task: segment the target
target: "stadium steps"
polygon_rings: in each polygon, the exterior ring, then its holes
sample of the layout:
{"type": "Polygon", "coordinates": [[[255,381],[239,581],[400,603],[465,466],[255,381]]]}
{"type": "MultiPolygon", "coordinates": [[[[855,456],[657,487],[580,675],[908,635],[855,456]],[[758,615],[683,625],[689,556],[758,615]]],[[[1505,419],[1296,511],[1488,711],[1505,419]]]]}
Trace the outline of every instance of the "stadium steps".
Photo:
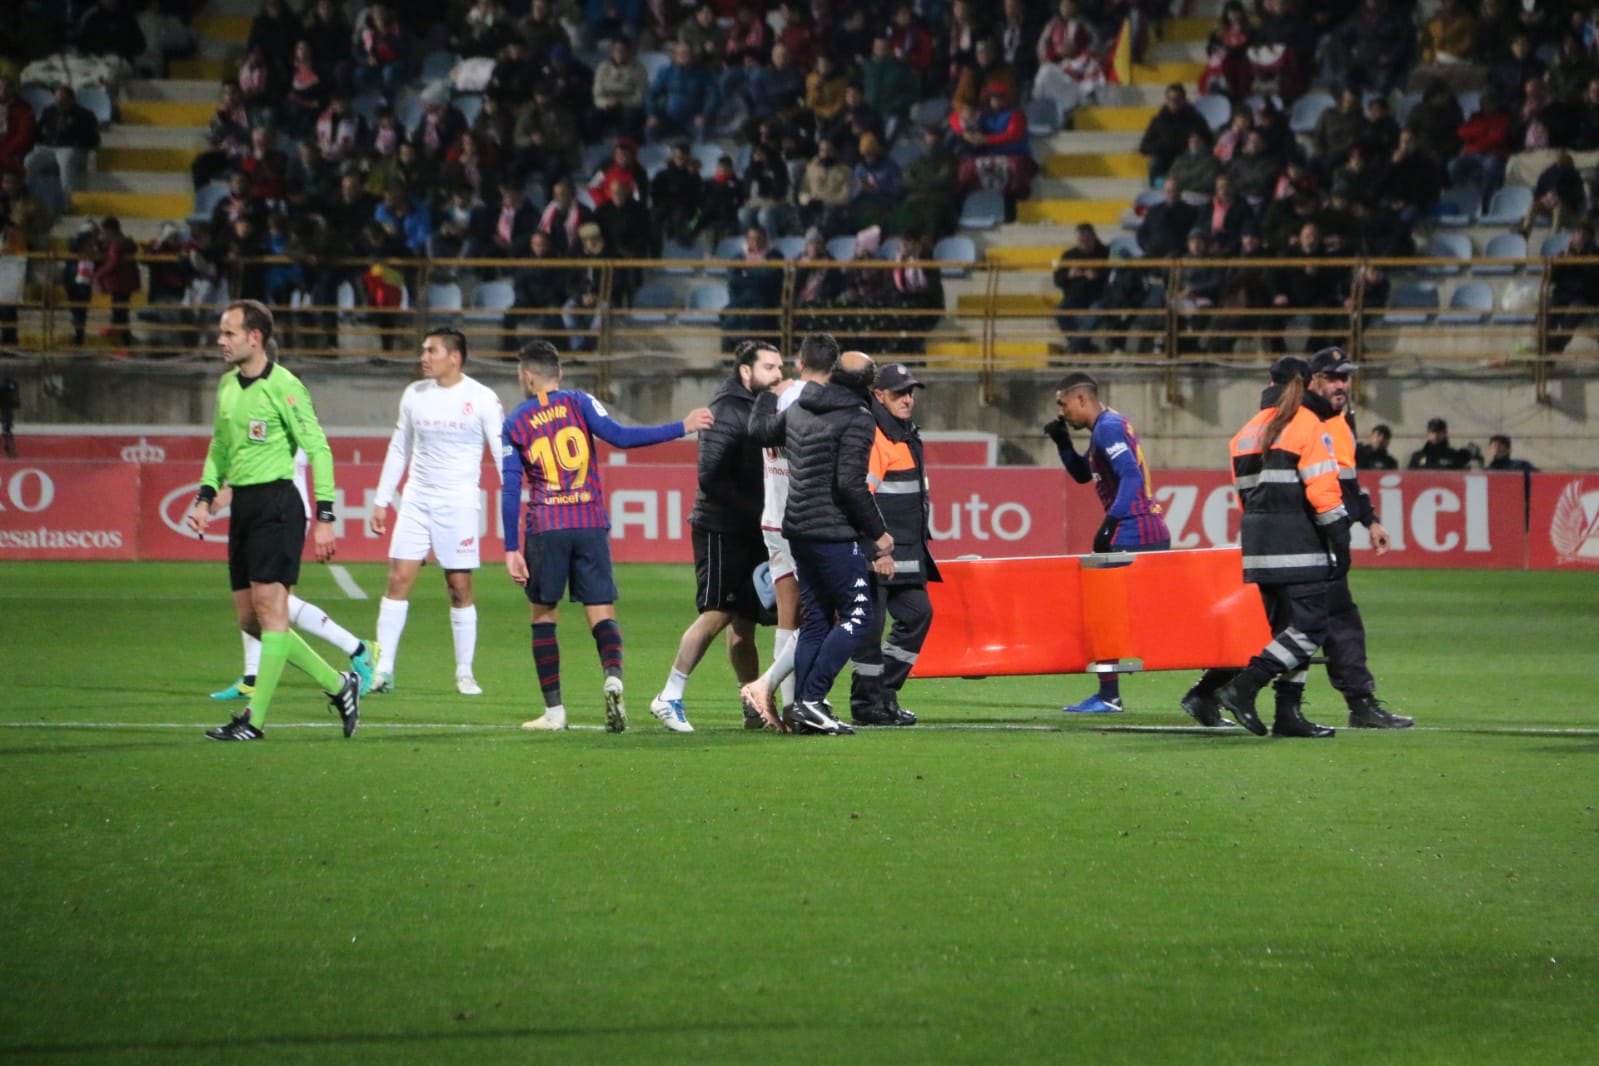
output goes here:
{"type": "Polygon", "coordinates": [[[172,61],[169,67],[171,75],[178,79],[203,81],[215,88],[223,79],[231,75],[236,68],[236,64],[227,58],[217,58],[197,57],[199,58],[172,61]]]}
{"type": "Polygon", "coordinates": [[[167,193],[112,191],[75,192],[72,202],[73,212],[81,216],[131,218],[140,218],[161,221],[182,220],[191,212],[193,204],[193,192],[167,193]]]}
{"type": "Polygon", "coordinates": [[[167,127],[187,127],[202,130],[206,128],[215,110],[214,99],[209,101],[154,99],[123,99],[120,110],[120,121],[124,124],[136,126],[167,127]]]}
{"type": "Polygon", "coordinates": [[[173,77],[165,79],[144,79],[129,81],[125,87],[123,99],[156,102],[203,104],[207,107],[207,119],[219,96],[219,80],[211,80],[173,77]]]}

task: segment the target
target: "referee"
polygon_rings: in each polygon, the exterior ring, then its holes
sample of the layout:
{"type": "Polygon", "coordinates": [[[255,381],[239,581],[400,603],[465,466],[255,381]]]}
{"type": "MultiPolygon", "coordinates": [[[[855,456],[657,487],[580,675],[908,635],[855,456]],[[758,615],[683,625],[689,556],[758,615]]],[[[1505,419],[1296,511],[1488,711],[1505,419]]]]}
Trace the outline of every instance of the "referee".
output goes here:
{"type": "Polygon", "coordinates": [[[225,484],[233,487],[228,553],[231,586],[240,628],[261,641],[261,661],[250,705],[228,723],[206,732],[209,738],[225,741],[258,740],[286,662],[304,671],[326,691],[348,737],[354,734],[359,718],[359,677],[353,672],[341,673],[329,665],[289,628],[289,589],[297,583],[306,530],[303,503],[293,481],[295,450],[303,448],[310,460],[316,494],[314,543],[317,560],[326,563],[335,553],[332,455],[304,384],[272,358],[276,351],[271,311],[259,301],[243,300],[230,304],[220,318],[218,343],[228,369],[219,382],[213,437],[207,453],[198,497],[186,518],[187,527],[202,536],[210,521],[217,492],[225,484]]]}

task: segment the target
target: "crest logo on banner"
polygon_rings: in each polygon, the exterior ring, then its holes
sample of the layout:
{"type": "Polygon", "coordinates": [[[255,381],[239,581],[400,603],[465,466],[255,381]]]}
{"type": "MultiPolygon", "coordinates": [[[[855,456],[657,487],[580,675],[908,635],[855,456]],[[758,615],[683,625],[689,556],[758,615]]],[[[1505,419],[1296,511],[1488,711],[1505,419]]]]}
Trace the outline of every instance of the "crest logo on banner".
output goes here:
{"type": "Polygon", "coordinates": [[[1552,516],[1549,533],[1551,542],[1561,563],[1599,565],[1599,491],[1582,492],[1582,480],[1569,482],[1561,493],[1552,516]]]}

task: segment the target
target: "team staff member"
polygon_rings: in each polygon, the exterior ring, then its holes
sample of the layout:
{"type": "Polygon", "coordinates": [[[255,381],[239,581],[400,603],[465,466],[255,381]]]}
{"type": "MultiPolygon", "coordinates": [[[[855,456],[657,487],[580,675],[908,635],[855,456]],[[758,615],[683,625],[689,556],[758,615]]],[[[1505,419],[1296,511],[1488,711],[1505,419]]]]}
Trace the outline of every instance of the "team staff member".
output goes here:
{"type": "MultiPolygon", "coordinates": [[[[692,410],[682,421],[654,427],[627,427],[613,421],[598,400],[582,391],[560,389],[562,373],[558,353],[548,341],[527,342],[519,352],[519,381],[527,399],[503,422],[503,478],[501,502],[507,572],[515,583],[522,586],[531,605],[532,653],[546,710],[543,715],[522,725],[530,731],[560,731],[568,726],[561,690],[559,647],[556,634],[558,605],[569,587],[571,600],[582,603],[602,666],[606,728],[613,733],[627,727],[622,674],[622,638],[614,607],[617,596],[609,548],[609,516],[591,439],[596,435],[615,447],[632,448],[666,441],[709,427],[713,418],[707,409],[692,410]],[[525,474],[530,491],[524,520],[521,497],[525,474]]],[[[673,731],[691,731],[686,722],[667,718],[663,722],[673,731]]]]}
{"type": "MultiPolygon", "coordinates": [[[[1092,481],[1106,514],[1091,545],[1094,553],[1166,550],[1170,547],[1170,535],[1159,504],[1153,501],[1150,475],[1136,434],[1127,417],[1101,403],[1097,381],[1086,373],[1070,373],[1058,384],[1055,397],[1060,415],[1043,429],[1054,442],[1067,471],[1078,484],[1092,481]],[[1090,439],[1085,453],[1076,452],[1069,430],[1090,430],[1090,439]]],[[[1070,713],[1118,713],[1122,708],[1118,674],[1101,674],[1098,693],[1061,709],[1070,713]]]]}
{"type": "MultiPolygon", "coordinates": [[[[866,400],[875,375],[875,365],[863,353],[851,352],[837,357],[829,383],[807,386],[785,416],[785,437],[790,463],[790,490],[782,529],[794,554],[802,600],[802,620],[796,651],[796,698],[793,713],[794,729],[800,733],[851,734],[853,729],[833,716],[825,700],[838,673],[875,627],[869,575],[893,576],[893,542],[866,481],[876,428],[866,400]]],[[[826,334],[811,334],[803,344],[837,353],[836,341],[826,334]]]]}
{"type": "MultiPolygon", "coordinates": [[[[733,370],[708,404],[716,421],[699,436],[697,462],[698,486],[690,523],[695,562],[697,619],[683,632],[666,684],[651,704],[651,711],[663,720],[687,724],[683,698],[689,677],[717,635],[728,629],[727,652],[740,687],[753,681],[760,675],[755,633],[762,606],[754,585],[754,571],[769,556],[760,526],[764,495],[763,452],[748,429],[756,395],[782,379],[782,357],[768,342],[744,341],[736,349],[733,370]]],[[[765,726],[759,715],[746,714],[746,726],[759,729],[765,726]]]]}
{"type": "Polygon", "coordinates": [[[925,585],[941,579],[929,548],[930,501],[921,434],[912,418],[916,389],[926,387],[898,362],[879,369],[873,391],[876,431],[868,468],[868,482],[893,543],[893,574],[874,580],[874,624],[852,660],[851,719],[858,726],[914,726],[917,717],[900,705],[898,698],[931,627],[934,612],[925,585]],[[885,646],[883,628],[889,615],[895,620],[885,646]]]}
{"type": "Polygon", "coordinates": [[[296,449],[304,449],[310,460],[316,496],[313,542],[317,561],[326,563],[335,555],[334,472],[331,452],[304,384],[272,358],[276,350],[271,312],[257,300],[232,302],[220,318],[218,344],[228,369],[219,383],[213,436],[205,460],[198,497],[185,519],[189,529],[202,535],[210,522],[216,493],[224,484],[233,486],[228,552],[231,587],[240,629],[262,640],[261,662],[248,707],[228,723],[206,732],[209,738],[225,741],[259,740],[285,663],[295,665],[323,688],[343,722],[344,736],[351,737],[358,726],[360,680],[355,672],[340,673],[324,661],[289,626],[289,589],[297,583],[306,530],[302,499],[294,483],[296,449]]]}
{"type": "Polygon", "coordinates": [[[378,660],[373,692],[391,692],[397,652],[407,617],[409,595],[430,549],[444,573],[449,598],[457,691],[464,696],[482,694],[473,674],[478,619],[472,585],[472,572],[480,566],[481,468],[486,451],[500,471],[500,435],[504,418],[501,404],[495,392],[464,373],[468,352],[466,338],[455,329],[435,329],[424,337],[419,358],[423,379],[408,386],[402,395],[397,423],[388,448],[367,525],[375,535],[385,533],[387,510],[408,468],[405,494],[390,542],[388,578],[377,621],[378,660]]]}
{"type": "Polygon", "coordinates": [[[1280,676],[1272,734],[1287,737],[1332,737],[1336,730],[1304,720],[1301,710],[1304,681],[1310,659],[1327,637],[1328,583],[1348,572],[1350,544],[1349,519],[1339,486],[1337,458],[1322,423],[1333,414],[1331,405],[1307,388],[1311,374],[1307,361],[1293,356],[1278,363],[1292,369],[1277,406],[1260,411],[1231,440],[1233,476],[1243,504],[1241,540],[1244,581],[1258,585],[1273,638],[1246,667],[1216,693],[1217,700],[1248,730],[1263,737],[1268,732],[1254,708],[1257,692],[1280,676]]]}

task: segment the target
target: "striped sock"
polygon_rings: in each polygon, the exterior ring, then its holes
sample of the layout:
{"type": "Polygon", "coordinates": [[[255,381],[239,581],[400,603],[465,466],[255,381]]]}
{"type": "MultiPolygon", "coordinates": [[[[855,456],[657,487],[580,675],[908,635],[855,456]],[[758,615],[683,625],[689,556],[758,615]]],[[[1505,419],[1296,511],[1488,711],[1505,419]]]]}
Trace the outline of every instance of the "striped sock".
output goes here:
{"type": "Polygon", "coordinates": [[[533,623],[531,627],[532,633],[532,651],[540,687],[547,707],[562,706],[559,668],[560,656],[555,623],[533,623]]]}
{"type": "Polygon", "coordinates": [[[622,647],[622,636],[618,622],[614,619],[603,619],[594,625],[591,631],[593,635],[604,675],[620,677],[622,673],[623,652],[622,647]]]}

